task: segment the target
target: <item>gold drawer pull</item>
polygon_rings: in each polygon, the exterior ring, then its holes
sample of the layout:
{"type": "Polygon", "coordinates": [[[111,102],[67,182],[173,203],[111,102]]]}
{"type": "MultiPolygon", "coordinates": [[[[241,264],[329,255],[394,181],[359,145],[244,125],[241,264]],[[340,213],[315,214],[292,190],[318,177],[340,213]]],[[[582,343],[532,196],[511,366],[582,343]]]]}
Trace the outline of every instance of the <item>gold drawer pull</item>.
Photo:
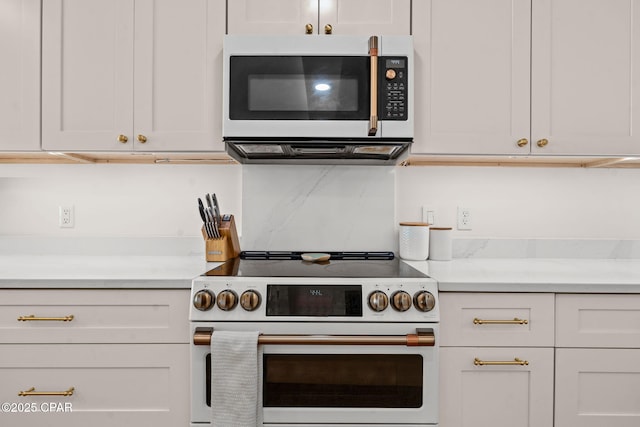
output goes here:
{"type": "Polygon", "coordinates": [[[72,387],[65,391],[50,391],[52,392],[44,391],[35,391],[35,387],[31,387],[31,388],[25,391],[20,391],[17,396],[72,396],[76,388],[72,387]]]}
{"type": "Polygon", "coordinates": [[[58,321],[69,322],[73,320],[75,316],[71,315],[70,315],[62,317],[37,317],[34,315],[31,315],[27,316],[21,316],[16,319],[19,321],[58,321]]]}
{"type": "Polygon", "coordinates": [[[480,325],[485,324],[513,324],[526,325],[528,324],[528,320],[524,319],[515,318],[512,320],[487,320],[476,318],[474,318],[473,323],[476,324],[480,325]]]}
{"type": "Polygon", "coordinates": [[[484,361],[478,358],[474,358],[474,365],[479,366],[484,366],[507,365],[516,365],[523,366],[530,365],[528,361],[516,358],[512,361],[484,361]]]}

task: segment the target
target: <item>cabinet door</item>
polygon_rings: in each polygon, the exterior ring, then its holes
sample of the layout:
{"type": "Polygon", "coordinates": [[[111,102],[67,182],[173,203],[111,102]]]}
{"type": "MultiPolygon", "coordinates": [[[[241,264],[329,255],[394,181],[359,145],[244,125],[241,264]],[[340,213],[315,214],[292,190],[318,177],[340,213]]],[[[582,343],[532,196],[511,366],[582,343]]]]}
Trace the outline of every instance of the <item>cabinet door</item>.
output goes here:
{"type": "Polygon", "coordinates": [[[2,62],[0,71],[0,150],[18,150],[23,151],[40,149],[40,107],[40,0],[0,0],[0,15],[3,21],[0,27],[0,55],[2,62]]]}
{"type": "Polygon", "coordinates": [[[134,128],[133,143],[136,150],[153,151],[200,151],[223,150],[221,123],[222,63],[222,44],[225,31],[225,2],[221,0],[135,0],[135,52],[134,103],[134,128]]]}
{"type": "Polygon", "coordinates": [[[134,3],[129,0],[48,0],[43,2],[42,107],[42,147],[47,150],[131,150],[133,122],[133,31],[134,3]],[[119,134],[128,139],[126,143],[119,141],[119,134]]]}
{"type": "Polygon", "coordinates": [[[301,35],[307,34],[305,27],[308,23],[313,26],[313,34],[317,33],[318,23],[318,14],[319,0],[234,0],[228,2],[228,34],[271,34],[280,35],[284,34],[301,35]]]}
{"type": "Polygon", "coordinates": [[[3,426],[37,427],[44,426],[86,427],[141,426],[167,427],[188,426],[189,419],[189,344],[158,345],[86,345],[82,344],[64,345],[6,345],[0,345],[0,396],[3,403],[3,409],[0,419],[3,426]],[[73,386],[73,394],[66,396],[20,396],[19,392],[34,388],[36,392],[68,392],[73,386]]]}
{"type": "Polygon", "coordinates": [[[530,151],[528,140],[530,133],[530,34],[531,0],[426,0],[413,3],[413,30],[415,53],[415,114],[416,120],[414,144],[412,149],[414,153],[460,154],[526,154],[530,151]],[[520,147],[517,142],[524,139],[528,142],[520,147]]]}
{"type": "Polygon", "coordinates": [[[325,25],[330,25],[332,29],[332,34],[341,35],[349,34],[354,35],[409,35],[411,26],[411,0],[326,0],[320,2],[318,33],[325,33],[325,25]]]}
{"type": "Polygon", "coordinates": [[[554,369],[552,348],[484,348],[440,347],[440,427],[548,427],[553,425],[553,383],[554,369]],[[486,362],[497,362],[512,361],[516,358],[529,363],[525,365],[491,365],[479,366],[473,363],[477,359],[486,362]]]}
{"type": "Polygon", "coordinates": [[[532,75],[532,151],[537,154],[623,155],[640,153],[640,53],[640,0],[535,0],[533,5],[532,75]],[[542,148],[536,143],[545,139],[549,142],[542,148]]]}
{"type": "Polygon", "coordinates": [[[637,363],[640,358],[640,349],[562,349],[556,349],[556,404],[555,427],[602,427],[637,427],[640,423],[640,368],[637,363]]]}

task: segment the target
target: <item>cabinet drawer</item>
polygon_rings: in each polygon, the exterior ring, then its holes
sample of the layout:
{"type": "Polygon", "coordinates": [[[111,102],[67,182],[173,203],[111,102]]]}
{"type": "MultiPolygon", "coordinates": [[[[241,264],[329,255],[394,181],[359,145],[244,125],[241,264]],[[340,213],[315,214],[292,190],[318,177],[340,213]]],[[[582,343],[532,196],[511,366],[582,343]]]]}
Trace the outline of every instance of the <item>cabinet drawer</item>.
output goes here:
{"type": "Polygon", "coordinates": [[[640,295],[624,295],[590,294],[581,295],[567,294],[556,295],[556,317],[557,321],[556,336],[556,347],[605,347],[640,348],[640,295]]]}
{"type": "Polygon", "coordinates": [[[552,347],[554,343],[554,295],[533,293],[440,293],[441,339],[440,346],[520,346],[527,347],[545,346],[552,347]]]}
{"type": "Polygon", "coordinates": [[[6,344],[0,346],[0,375],[2,382],[0,389],[0,400],[14,406],[4,406],[0,417],[2,425],[28,427],[51,425],[63,425],[69,427],[102,426],[187,426],[189,421],[189,348],[188,344],[131,344],[23,345],[6,344]],[[19,396],[19,393],[35,388],[34,392],[58,392],[67,391],[73,387],[73,394],[69,396],[19,396]],[[24,413],[27,408],[32,413],[24,413]]]}
{"type": "Polygon", "coordinates": [[[70,289],[48,290],[4,290],[0,291],[0,343],[189,343],[188,314],[189,290],[74,290],[70,289]]]}
{"type": "Polygon", "coordinates": [[[553,396],[554,350],[550,348],[534,348],[520,347],[516,348],[494,347],[473,348],[469,347],[440,348],[440,427],[475,427],[479,426],[508,427],[520,426],[543,427],[551,426],[553,422],[553,396]],[[517,358],[524,364],[511,364],[517,358]],[[494,364],[479,365],[476,360],[494,364]]]}
{"type": "Polygon", "coordinates": [[[640,425],[640,368],[638,364],[640,349],[564,349],[556,349],[556,406],[555,427],[602,427],[636,427],[640,425]]]}

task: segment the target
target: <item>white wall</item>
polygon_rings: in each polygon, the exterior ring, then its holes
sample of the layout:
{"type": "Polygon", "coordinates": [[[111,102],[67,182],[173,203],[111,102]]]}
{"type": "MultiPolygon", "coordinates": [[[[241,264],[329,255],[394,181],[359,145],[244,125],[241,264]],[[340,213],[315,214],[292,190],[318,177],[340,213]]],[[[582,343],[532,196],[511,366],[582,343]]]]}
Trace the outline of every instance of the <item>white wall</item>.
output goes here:
{"type": "Polygon", "coordinates": [[[509,167],[467,167],[434,166],[398,168],[396,178],[397,215],[401,221],[421,219],[421,206],[427,204],[436,208],[435,225],[455,226],[457,205],[471,208],[473,229],[469,231],[454,231],[454,238],[576,238],[605,239],[640,239],[640,169],[608,169],[509,167]]]}
{"type": "Polygon", "coordinates": [[[236,213],[241,227],[241,192],[242,184],[241,167],[234,165],[166,165],[83,164],[79,165],[0,165],[0,236],[30,236],[99,237],[104,236],[141,237],[175,237],[192,236],[201,237],[200,231],[201,221],[197,207],[197,197],[204,198],[205,193],[216,193],[224,213],[236,213]],[[58,209],[59,205],[73,205],[75,212],[75,227],[70,229],[58,227],[58,209]]]}
{"type": "MultiPolygon", "coordinates": [[[[224,212],[236,214],[238,225],[242,229],[242,167],[237,165],[0,165],[0,236],[131,237],[200,237],[200,219],[195,198],[216,191],[224,212]],[[76,226],[72,229],[58,228],[58,205],[75,205],[76,226]]],[[[473,231],[455,231],[455,238],[551,238],[640,239],[640,169],[529,168],[505,167],[436,167],[395,167],[395,220],[392,225],[386,220],[382,227],[395,227],[399,221],[421,220],[421,205],[428,204],[435,207],[437,225],[454,225],[456,205],[464,205],[470,208],[473,216],[473,231]]],[[[346,199],[328,197],[323,192],[321,205],[330,210],[339,210],[346,199]]],[[[388,233],[389,245],[396,249],[394,234],[388,233]]],[[[265,173],[265,184],[269,185],[269,174],[265,173]]],[[[367,241],[364,235],[352,238],[367,241]]],[[[311,219],[309,230],[317,225],[311,219]]],[[[245,194],[243,198],[250,199],[255,195],[245,194]]]]}

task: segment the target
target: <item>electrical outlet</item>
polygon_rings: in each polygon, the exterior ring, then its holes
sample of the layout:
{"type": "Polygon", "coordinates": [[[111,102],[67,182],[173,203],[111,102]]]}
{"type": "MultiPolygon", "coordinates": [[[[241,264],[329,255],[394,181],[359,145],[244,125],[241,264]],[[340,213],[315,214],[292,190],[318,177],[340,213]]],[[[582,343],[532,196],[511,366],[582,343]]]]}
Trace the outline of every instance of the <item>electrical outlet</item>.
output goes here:
{"type": "Polygon", "coordinates": [[[435,209],[426,205],[422,207],[422,222],[429,223],[427,224],[433,225],[435,222],[435,209]]]}
{"type": "Polygon", "coordinates": [[[471,212],[469,208],[465,207],[457,207],[457,230],[472,230],[472,221],[471,212]]]}
{"type": "Polygon", "coordinates": [[[74,210],[73,206],[59,206],[59,227],[64,228],[74,228],[74,210]]]}

